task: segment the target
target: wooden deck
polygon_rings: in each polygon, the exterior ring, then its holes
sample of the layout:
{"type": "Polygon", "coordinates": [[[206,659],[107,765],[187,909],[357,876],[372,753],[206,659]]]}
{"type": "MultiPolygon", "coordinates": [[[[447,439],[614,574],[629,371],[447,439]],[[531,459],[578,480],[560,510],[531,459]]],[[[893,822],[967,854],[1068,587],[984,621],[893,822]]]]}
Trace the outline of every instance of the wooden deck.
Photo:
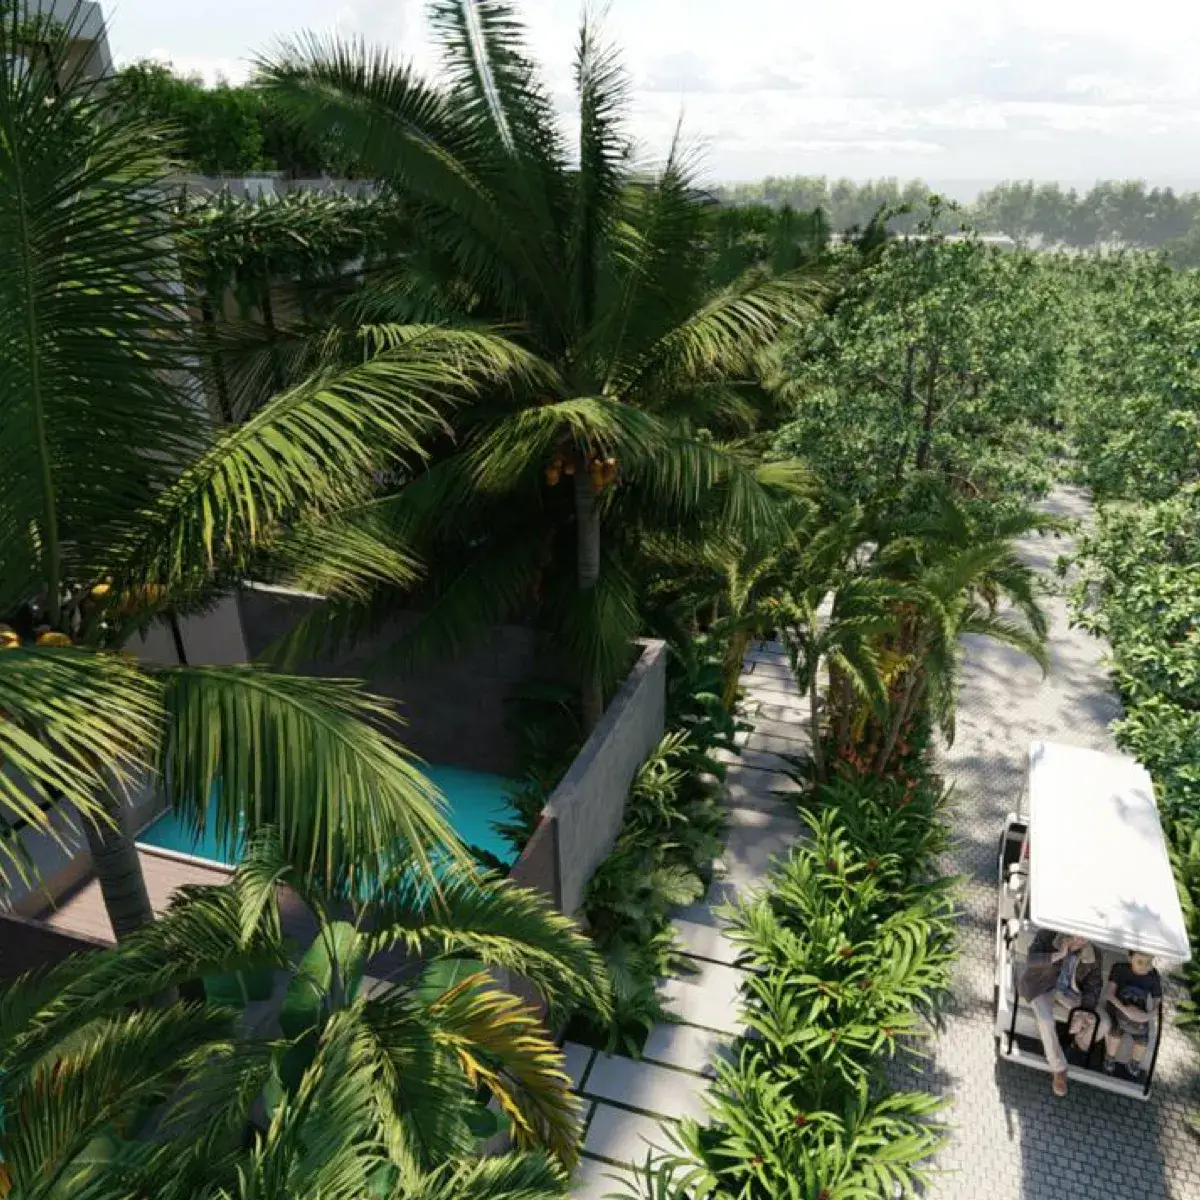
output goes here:
{"type": "MultiPolygon", "coordinates": [[[[98,881],[93,877],[86,880],[37,915],[36,920],[54,929],[111,944],[115,942],[98,881]]],[[[190,884],[218,885],[228,881],[232,872],[224,868],[203,866],[160,855],[139,847],[138,851],[152,907],[157,914],[166,909],[173,894],[182,886],[190,884]]]]}

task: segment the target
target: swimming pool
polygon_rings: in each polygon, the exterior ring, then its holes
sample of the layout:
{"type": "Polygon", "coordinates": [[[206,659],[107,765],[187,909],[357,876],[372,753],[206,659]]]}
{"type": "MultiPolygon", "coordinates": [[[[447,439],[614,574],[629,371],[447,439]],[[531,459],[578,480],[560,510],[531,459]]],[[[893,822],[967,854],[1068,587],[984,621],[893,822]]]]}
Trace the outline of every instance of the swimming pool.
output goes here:
{"type": "MultiPolygon", "coordinates": [[[[429,765],[423,772],[446,797],[448,821],[464,842],[481,848],[509,864],[516,858],[510,843],[496,832],[492,823],[510,819],[515,812],[509,797],[517,783],[506,777],[442,765],[429,765]]],[[[198,834],[171,809],[164,812],[138,836],[137,843],[232,866],[241,858],[241,838],[231,847],[218,839],[214,814],[215,798],[209,804],[209,815],[203,834],[198,834]]]]}

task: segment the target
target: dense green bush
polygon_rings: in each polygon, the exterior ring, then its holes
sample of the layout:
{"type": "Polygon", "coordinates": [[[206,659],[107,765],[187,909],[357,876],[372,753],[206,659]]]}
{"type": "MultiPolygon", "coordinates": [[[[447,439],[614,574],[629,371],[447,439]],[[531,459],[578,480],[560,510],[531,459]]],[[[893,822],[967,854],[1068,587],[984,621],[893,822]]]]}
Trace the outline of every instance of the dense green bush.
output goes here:
{"type": "Polygon", "coordinates": [[[851,271],[828,314],[805,329],[782,357],[777,388],[793,407],[795,416],[777,433],[776,451],[808,463],[829,489],[875,505],[900,490],[915,473],[934,470],[950,479],[964,498],[984,498],[992,504],[1026,500],[1044,493],[1051,481],[1057,422],[1054,400],[1061,354],[1056,330],[1060,288],[1033,255],[1004,253],[972,237],[953,242],[940,237],[889,241],[863,269],[851,271]]]}
{"type": "Polygon", "coordinates": [[[638,1055],[653,1025],[665,1015],[657,994],[657,980],[679,966],[678,946],[669,920],[672,907],[700,899],[709,880],[711,863],[720,850],[723,819],[716,778],[723,768],[704,754],[702,745],[685,731],[667,732],[655,753],[641,766],[630,791],[623,827],[613,851],[596,872],[588,887],[583,913],[588,926],[609,967],[613,985],[614,1012],[610,1020],[586,1013],[577,1018],[577,1034],[589,1042],[638,1055]]]}
{"type": "MultiPolygon", "coordinates": [[[[1127,711],[1113,727],[1119,745],[1146,766],[1155,780],[1161,812],[1170,840],[1192,945],[1200,945],[1200,603],[1200,484],[1191,484],[1166,501],[1142,505],[1112,505],[1101,509],[1094,533],[1081,541],[1078,556],[1082,571],[1074,590],[1074,612],[1082,625],[1111,643],[1114,678],[1127,711]]],[[[1200,1025],[1200,966],[1194,958],[1184,972],[1191,998],[1190,1022],[1200,1025]]]]}
{"type": "Polygon", "coordinates": [[[183,166],[203,174],[243,175],[263,170],[282,171],[294,177],[310,177],[324,174],[353,175],[353,163],[330,143],[308,135],[283,118],[273,102],[256,88],[219,82],[210,88],[197,76],[178,76],[169,65],[143,60],[120,69],[113,82],[116,103],[171,127],[176,134],[183,166]]]}
{"type": "Polygon", "coordinates": [[[1101,502],[1113,499],[1167,500],[1180,488],[1200,478],[1200,271],[1174,271],[1164,257],[1158,255],[1129,253],[1059,259],[1053,263],[1065,293],[1067,369],[1064,373],[1064,407],[1069,413],[1080,476],[1101,502]]]}
{"type": "Polygon", "coordinates": [[[947,793],[924,771],[915,780],[861,774],[844,765],[828,783],[818,788],[806,815],[812,833],[774,873],[769,886],[728,913],[747,973],[746,1018],[751,1031],[720,1064],[711,1095],[715,1123],[705,1128],[686,1122],[679,1137],[681,1153],[649,1168],[715,1200],[814,1200],[911,1193],[922,1176],[920,1164],[941,1144],[941,1132],[930,1119],[941,1107],[939,1099],[918,1091],[896,1091],[887,1078],[887,1063],[899,1054],[911,1055],[948,984],[954,951],[953,880],[934,876],[934,859],[946,844],[941,819],[947,793]]]}

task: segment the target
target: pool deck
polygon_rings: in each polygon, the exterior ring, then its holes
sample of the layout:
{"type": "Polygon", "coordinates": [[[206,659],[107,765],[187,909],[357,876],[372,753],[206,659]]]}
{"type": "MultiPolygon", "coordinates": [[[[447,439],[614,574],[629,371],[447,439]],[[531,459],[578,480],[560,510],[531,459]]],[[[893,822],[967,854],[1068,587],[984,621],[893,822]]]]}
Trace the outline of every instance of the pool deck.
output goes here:
{"type": "MultiPolygon", "coordinates": [[[[93,876],[77,885],[35,916],[37,921],[61,932],[111,944],[116,940],[107,914],[98,880],[93,876]]],[[[228,881],[232,873],[227,869],[215,866],[206,866],[155,853],[139,846],[138,851],[152,907],[156,914],[164,913],[177,889],[192,884],[219,885],[228,881]]]]}
{"type": "MultiPolygon", "coordinates": [[[[113,945],[116,940],[105,907],[99,881],[90,876],[25,923],[35,923],[86,942],[113,945]]],[[[137,845],[152,908],[158,916],[165,912],[176,892],[186,885],[218,886],[228,882],[233,869],[177,857],[137,845]]],[[[303,948],[310,945],[318,932],[314,916],[296,894],[286,887],[279,889],[280,920],[284,937],[303,948]]],[[[370,973],[376,979],[392,979],[412,970],[412,960],[399,948],[379,952],[370,962],[370,973]]],[[[16,937],[20,931],[8,928],[3,936],[16,937]]]]}

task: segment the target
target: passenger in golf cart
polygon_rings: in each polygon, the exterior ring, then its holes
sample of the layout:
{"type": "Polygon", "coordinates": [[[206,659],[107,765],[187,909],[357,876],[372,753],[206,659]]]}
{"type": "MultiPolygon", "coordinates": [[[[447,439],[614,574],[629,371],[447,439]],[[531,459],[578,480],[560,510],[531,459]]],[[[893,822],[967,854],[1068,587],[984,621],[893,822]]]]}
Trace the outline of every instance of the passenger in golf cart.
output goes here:
{"type": "Polygon", "coordinates": [[[1046,1059],[1053,1071],[1053,1091],[1061,1097],[1067,1092],[1067,1060],[1055,1023],[1065,1021],[1067,1036],[1081,1055],[1088,1055],[1096,1039],[1100,1017],[1097,1010],[1104,981],[1101,955],[1086,938],[1068,935],[1051,930],[1039,930],[1034,937],[1018,987],[1021,998],[1028,1002],[1035,1016],[1046,1059]]]}
{"type": "Polygon", "coordinates": [[[994,1033],[1001,1061],[1051,1073],[1054,1094],[1065,1096],[1069,1079],[1144,1101],[1150,1095],[1164,1025],[1162,981],[1154,962],[1170,967],[1191,957],[1187,931],[1150,778],[1142,766],[1128,757],[1054,743],[1036,742],[1030,747],[1026,813],[1008,813],[999,839],[994,1033]]]}

